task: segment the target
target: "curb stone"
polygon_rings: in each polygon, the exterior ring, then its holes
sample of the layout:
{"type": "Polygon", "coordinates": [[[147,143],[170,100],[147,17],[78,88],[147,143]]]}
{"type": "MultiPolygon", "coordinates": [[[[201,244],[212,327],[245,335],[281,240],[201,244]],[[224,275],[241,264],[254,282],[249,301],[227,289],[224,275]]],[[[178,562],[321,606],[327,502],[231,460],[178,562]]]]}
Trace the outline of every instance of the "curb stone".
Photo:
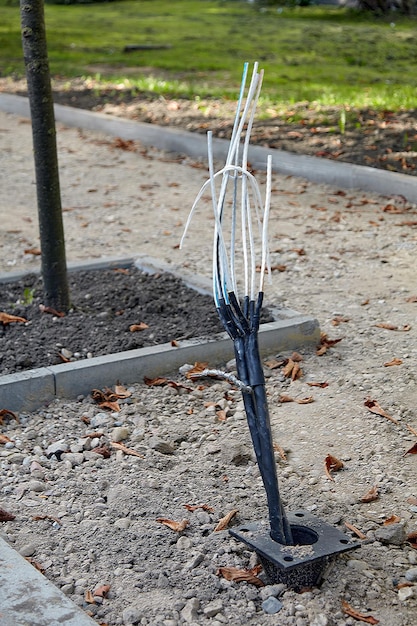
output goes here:
{"type": "Polygon", "coordinates": [[[64,624],[68,626],[97,626],[97,622],[90,618],[87,614],[68,598],[52,583],[1,538],[0,539],[0,626],[22,626],[26,625],[47,626],[58,626],[64,624]]]}
{"type": "MultiPolygon", "coordinates": [[[[410,202],[417,203],[417,178],[405,174],[310,156],[294,154],[294,153],[251,145],[249,149],[249,159],[253,167],[260,170],[265,169],[268,155],[272,156],[272,169],[282,174],[305,178],[311,181],[349,189],[360,189],[390,196],[395,195],[404,196],[410,202]]],[[[161,127],[151,124],[137,122],[98,112],[94,112],[56,104],[55,109],[56,120],[68,126],[99,132],[127,140],[138,140],[147,145],[170,152],[182,153],[191,157],[207,159],[207,141],[205,135],[168,127],[161,127]]],[[[0,92],[0,110],[25,117],[30,117],[28,98],[0,92]]],[[[229,140],[214,138],[213,143],[213,150],[216,159],[225,159],[228,152],[229,140]]]]}
{"type": "MultiPolygon", "coordinates": [[[[144,376],[153,377],[167,374],[178,369],[181,365],[187,362],[208,361],[215,364],[227,361],[234,356],[232,343],[226,333],[221,333],[215,338],[207,339],[191,339],[180,342],[178,347],[174,347],[169,343],[46,367],[29,370],[0,377],[0,407],[13,411],[33,411],[57,398],[75,398],[79,395],[89,394],[93,388],[111,387],[118,381],[128,384],[142,380],[144,376]]],[[[276,322],[262,324],[259,334],[259,345],[261,353],[265,355],[319,343],[320,331],[318,321],[310,316],[300,314],[293,310],[280,308],[273,311],[276,322]]],[[[69,264],[68,271],[128,266],[134,264],[147,273],[164,272],[168,271],[179,277],[179,273],[149,257],[108,259],[84,263],[69,264]]],[[[202,293],[209,293],[209,281],[203,278],[194,277],[185,282],[188,286],[202,293]]],[[[8,275],[0,275],[0,284],[10,280],[8,275]]],[[[12,280],[17,280],[26,274],[15,272],[12,280]]]]}

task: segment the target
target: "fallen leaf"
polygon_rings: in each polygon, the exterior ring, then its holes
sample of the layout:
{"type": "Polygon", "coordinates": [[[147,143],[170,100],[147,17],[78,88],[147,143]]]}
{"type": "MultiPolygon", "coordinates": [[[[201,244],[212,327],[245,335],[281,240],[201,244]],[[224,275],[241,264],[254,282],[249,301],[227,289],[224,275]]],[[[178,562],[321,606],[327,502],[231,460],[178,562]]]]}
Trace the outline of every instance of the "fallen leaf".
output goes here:
{"type": "Polygon", "coordinates": [[[409,431],[416,436],[417,436],[417,431],[412,427],[408,424],[406,424],[406,426],[409,431]]]}
{"type": "Polygon", "coordinates": [[[373,326],[380,328],[394,331],[407,332],[412,328],[409,324],[403,325],[403,327],[401,328],[397,326],[390,323],[386,323],[382,322],[377,324],[373,326]]]}
{"type": "Polygon", "coordinates": [[[417,302],[417,295],[413,295],[411,296],[406,298],[406,302],[410,302],[413,303],[417,302]]]}
{"type": "Polygon", "coordinates": [[[229,522],[235,517],[238,512],[238,510],[237,509],[233,509],[222,518],[220,519],[218,523],[214,529],[214,532],[216,532],[224,530],[228,527],[229,522]]]}
{"type": "Polygon", "coordinates": [[[390,524],[398,523],[402,520],[401,519],[400,517],[396,515],[393,515],[383,521],[383,526],[392,525],[390,524]]]}
{"type": "Polygon", "coordinates": [[[102,585],[96,588],[93,592],[93,596],[105,598],[109,592],[111,588],[111,586],[107,584],[106,585],[102,585]]]}
{"type": "Polygon", "coordinates": [[[359,621],[362,621],[369,624],[375,625],[379,623],[379,620],[378,620],[372,616],[366,616],[356,610],[352,607],[344,600],[342,600],[342,611],[346,614],[350,616],[359,621]]]}
{"type": "Polygon", "coordinates": [[[417,531],[413,531],[407,535],[407,540],[414,549],[417,549],[417,531]]]}
{"type": "Polygon", "coordinates": [[[0,312],[0,321],[3,325],[7,325],[7,324],[19,322],[22,323],[26,323],[27,321],[25,318],[12,315],[9,314],[5,312],[0,312]]]}
{"type": "Polygon", "coordinates": [[[57,311],[57,310],[51,307],[40,304],[39,309],[41,313],[46,313],[51,314],[57,317],[61,318],[65,316],[64,312],[57,311]]]}
{"type": "Polygon", "coordinates": [[[226,411],[222,409],[218,410],[216,412],[217,419],[220,421],[226,421],[227,415],[226,416],[226,411]]]}
{"type": "Polygon", "coordinates": [[[265,361],[265,365],[270,369],[276,369],[283,366],[285,364],[286,360],[284,359],[271,359],[267,361],[265,361]]]}
{"type": "Polygon", "coordinates": [[[405,212],[406,210],[407,209],[396,207],[395,205],[391,204],[387,204],[382,210],[383,212],[395,214],[401,214],[405,212]]]}
{"type": "Polygon", "coordinates": [[[317,356],[321,356],[327,352],[328,348],[332,347],[333,346],[339,342],[342,341],[343,337],[342,338],[334,339],[330,339],[325,332],[321,332],[320,341],[320,343],[318,347],[317,345],[316,354],[317,356]]]}
{"type": "Polygon", "coordinates": [[[391,416],[383,409],[382,408],[376,400],[373,400],[369,398],[367,398],[364,403],[364,404],[368,409],[371,412],[377,415],[384,417],[392,422],[397,425],[398,425],[398,421],[396,420],[391,416]]]}
{"type": "Polygon", "coordinates": [[[138,323],[140,324],[133,324],[129,326],[130,333],[131,332],[137,332],[145,330],[149,328],[149,327],[146,323],[142,322],[138,323]]]}
{"type": "Polygon", "coordinates": [[[400,365],[404,362],[401,359],[394,357],[392,360],[384,363],[384,367],[387,367],[400,365]]]}
{"type": "Polygon", "coordinates": [[[178,341],[174,340],[171,340],[171,346],[174,347],[179,347],[179,345],[178,341]]]}
{"type": "Polygon", "coordinates": [[[344,523],[346,527],[347,528],[353,532],[358,538],[363,540],[366,539],[366,535],[361,531],[353,525],[348,522],[345,521],[344,523]]]}
{"type": "Polygon", "coordinates": [[[327,382],[307,382],[307,385],[310,386],[314,387],[325,388],[329,386],[329,383],[327,382]]]}
{"type": "Polygon", "coordinates": [[[413,496],[409,496],[411,497],[407,498],[407,503],[414,505],[417,505],[417,498],[413,496]]]}
{"type": "Polygon", "coordinates": [[[123,452],[127,455],[135,456],[139,458],[145,458],[144,456],[135,450],[127,447],[123,444],[119,442],[111,442],[110,445],[114,448],[122,451],[123,452]]]}
{"type": "Polygon", "coordinates": [[[265,586],[264,582],[256,575],[261,571],[261,567],[259,565],[249,570],[247,569],[240,569],[232,566],[228,567],[219,567],[216,573],[219,576],[221,576],[227,580],[237,582],[246,582],[250,584],[254,584],[256,586],[261,587],[265,586]]]}
{"type": "Polygon", "coordinates": [[[127,390],[124,386],[120,385],[115,385],[115,393],[118,397],[119,398],[127,398],[131,396],[133,394],[127,390]]]}
{"type": "Polygon", "coordinates": [[[285,452],[284,450],[278,443],[274,442],[273,445],[273,447],[274,451],[278,452],[279,455],[282,460],[287,461],[287,457],[285,452]]]}
{"type": "Polygon", "coordinates": [[[279,402],[283,403],[288,402],[294,402],[294,398],[286,394],[280,394],[279,397],[279,402]]]}
{"type": "Polygon", "coordinates": [[[189,520],[185,519],[179,522],[165,518],[157,518],[156,521],[168,527],[176,532],[181,532],[185,530],[189,523],[189,520]]]}
{"type": "Polygon", "coordinates": [[[13,441],[8,437],[5,435],[0,434],[0,443],[3,444],[8,443],[13,441]]]}
{"type": "Polygon", "coordinates": [[[187,504],[182,505],[189,511],[192,512],[201,508],[203,510],[207,512],[213,512],[214,508],[206,504],[193,505],[187,504]]]}
{"type": "Polygon", "coordinates": [[[379,497],[378,489],[376,485],[375,485],[363,496],[359,500],[364,503],[368,503],[377,500],[379,497]]]}
{"type": "Polygon", "coordinates": [[[148,386],[163,386],[167,385],[172,387],[176,389],[183,389],[190,392],[195,390],[192,388],[187,386],[181,383],[162,377],[157,377],[152,379],[145,376],[144,379],[144,383],[148,386]]]}
{"type": "Polygon", "coordinates": [[[344,467],[344,463],[342,461],[331,455],[327,455],[327,456],[324,463],[325,467],[325,472],[327,476],[330,480],[334,481],[334,479],[331,474],[330,472],[335,472],[340,470],[344,467]]]}
{"type": "Polygon", "coordinates": [[[350,321],[350,318],[349,318],[339,315],[332,319],[332,322],[331,322],[333,326],[337,326],[341,324],[342,323],[346,323],[350,321]]]}
{"type": "Polygon", "coordinates": [[[19,419],[17,415],[17,414],[10,410],[6,409],[1,409],[0,412],[0,424],[3,424],[4,420],[4,418],[9,417],[16,420],[17,423],[19,423],[19,419]]]}
{"type": "Polygon", "coordinates": [[[294,381],[302,376],[302,371],[299,364],[291,358],[290,358],[284,368],[282,374],[283,372],[284,377],[291,378],[292,381],[294,381]]]}
{"type": "Polygon", "coordinates": [[[405,452],[403,456],[406,456],[408,454],[417,454],[417,443],[415,443],[412,447],[405,452]]]}
{"type": "Polygon", "coordinates": [[[49,515],[37,515],[32,518],[34,521],[49,520],[50,520],[56,523],[60,526],[62,526],[62,522],[59,518],[49,515]]]}
{"type": "Polygon", "coordinates": [[[92,449],[91,451],[97,454],[99,454],[105,458],[110,458],[111,454],[111,450],[108,446],[104,445],[105,446],[100,446],[92,449]]]}
{"type": "Polygon", "coordinates": [[[41,250],[38,248],[26,248],[28,249],[24,249],[24,253],[27,254],[31,254],[35,256],[40,256],[41,254],[41,250]]]}
{"type": "Polygon", "coordinates": [[[97,389],[92,389],[91,395],[93,399],[101,408],[105,408],[118,412],[121,410],[119,405],[117,402],[117,396],[110,391],[106,391],[104,392],[97,389]]]}
{"type": "Polygon", "coordinates": [[[186,378],[191,379],[192,379],[195,374],[200,374],[206,369],[208,369],[208,362],[195,362],[193,368],[190,369],[186,374],[186,378]]]}
{"type": "Polygon", "coordinates": [[[95,604],[95,600],[92,592],[90,591],[92,590],[86,590],[84,597],[85,602],[89,604],[95,604]]]}
{"type": "Polygon", "coordinates": [[[45,570],[39,563],[32,558],[30,557],[25,557],[25,560],[29,563],[38,571],[42,574],[44,574],[45,570]]]}
{"type": "Polygon", "coordinates": [[[293,352],[291,356],[291,360],[295,362],[299,362],[303,361],[303,356],[297,352],[293,352]]]}
{"type": "Polygon", "coordinates": [[[312,396],[308,396],[310,397],[307,397],[299,399],[295,399],[295,402],[299,404],[308,404],[314,402],[314,398],[312,396]]]}
{"type": "Polygon", "coordinates": [[[5,521],[11,521],[15,519],[15,515],[6,511],[5,510],[0,508],[0,522],[5,521]]]}

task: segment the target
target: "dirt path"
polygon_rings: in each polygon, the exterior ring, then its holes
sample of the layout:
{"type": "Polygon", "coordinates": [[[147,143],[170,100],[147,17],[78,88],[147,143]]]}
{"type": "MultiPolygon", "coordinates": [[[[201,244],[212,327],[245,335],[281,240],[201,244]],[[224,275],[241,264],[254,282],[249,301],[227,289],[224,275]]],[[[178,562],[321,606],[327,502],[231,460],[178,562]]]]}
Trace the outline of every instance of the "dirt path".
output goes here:
{"type": "MultiPolygon", "coordinates": [[[[343,529],[347,520],[367,536],[360,551],[338,560],[321,588],[303,594],[225,581],[216,574],[220,566],[252,567],[254,557],[225,533],[211,532],[221,515],[236,507],[238,523],[265,518],[264,495],[252,456],[239,395],[224,399],[225,385],[217,382],[185,394],[169,388],[146,388],[140,380],[119,413],[102,412],[88,397],[75,402],[60,401],[34,414],[22,416],[20,426],[7,418],[1,430],[13,443],[2,449],[0,508],[13,512],[17,519],[2,524],[2,532],[16,548],[39,562],[53,581],[102,623],[174,626],[178,624],[234,624],[310,626],[349,626],[356,621],[342,612],[342,599],[385,626],[413,624],[417,605],[417,553],[406,540],[407,534],[417,531],[416,455],[406,453],[416,442],[417,287],[415,277],[417,209],[398,198],[350,192],[274,175],[271,219],[272,283],[266,287],[268,301],[315,315],[330,339],[343,339],[321,356],[304,350],[303,377],[291,383],[279,369],[266,369],[274,440],[286,451],[287,461],[277,458],[284,501],[289,510],[304,507],[343,529]],[[95,456],[85,434],[94,431],[101,446],[118,437],[145,456],[141,459],[114,452],[108,459],[95,456]],[[154,521],[159,517],[190,520],[181,537],[154,521]],[[342,460],[345,467],[330,481],[322,467],[328,453],[342,460]],[[87,602],[85,592],[104,583],[112,586],[107,599],[87,602]],[[281,609],[273,617],[262,604],[269,594],[280,595],[281,609]],[[367,398],[378,402],[392,419],[374,414],[363,404],[367,398]],[[47,447],[63,440],[69,455],[58,460],[47,447]],[[185,504],[206,503],[215,510],[186,512],[185,504]],[[38,513],[63,519],[58,530],[50,519],[32,520],[38,513]],[[379,499],[363,503],[362,496],[376,486],[379,499]],[[282,402],[282,392],[297,400],[312,396],[311,403],[282,402]],[[397,524],[382,526],[393,514],[399,517],[397,524]],[[216,413],[221,407],[227,411],[225,420],[216,413]],[[318,388],[307,383],[329,383],[318,388]]],[[[177,247],[191,203],[206,177],[205,169],[190,161],[88,133],[59,127],[61,182],[69,260],[147,253],[188,274],[210,275],[212,219],[209,198],[202,203],[184,250],[177,247]]],[[[0,265],[4,271],[37,267],[39,257],[27,251],[39,246],[29,123],[0,113],[1,200],[0,265]]]]}

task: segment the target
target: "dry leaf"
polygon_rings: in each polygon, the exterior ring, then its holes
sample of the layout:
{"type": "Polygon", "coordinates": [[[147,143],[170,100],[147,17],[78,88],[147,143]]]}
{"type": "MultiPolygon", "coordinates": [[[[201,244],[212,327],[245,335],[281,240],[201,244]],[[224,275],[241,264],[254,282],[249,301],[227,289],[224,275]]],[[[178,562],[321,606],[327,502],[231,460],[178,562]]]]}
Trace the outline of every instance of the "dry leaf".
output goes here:
{"type": "Polygon", "coordinates": [[[407,503],[414,505],[417,505],[417,498],[413,496],[410,496],[407,500],[406,499],[407,503]]]}
{"type": "Polygon", "coordinates": [[[189,523],[189,520],[185,519],[179,522],[165,518],[157,518],[156,521],[168,527],[176,532],[181,532],[185,530],[189,523]]]}
{"type": "Polygon", "coordinates": [[[99,454],[105,458],[110,458],[111,454],[111,452],[110,448],[106,445],[102,446],[100,446],[93,449],[91,451],[97,454],[99,454]]]}
{"type": "Polygon", "coordinates": [[[395,523],[399,523],[401,520],[400,516],[394,515],[390,516],[390,517],[383,521],[383,525],[385,526],[390,525],[395,523]]]}
{"type": "Polygon", "coordinates": [[[95,604],[95,600],[93,594],[90,590],[86,590],[85,594],[84,595],[85,602],[91,604],[95,604]]]}
{"type": "Polygon", "coordinates": [[[117,402],[117,395],[110,391],[112,390],[107,390],[104,392],[97,389],[92,389],[91,395],[93,399],[101,408],[105,408],[118,412],[121,410],[119,405],[117,402]]]}
{"type": "Polygon", "coordinates": [[[235,509],[227,513],[224,517],[220,519],[214,530],[214,532],[216,532],[224,530],[228,527],[229,522],[235,517],[239,510],[235,509]]]}
{"type": "Polygon", "coordinates": [[[406,302],[416,303],[417,301],[417,295],[414,295],[406,298],[406,302]]]}
{"type": "Polygon", "coordinates": [[[189,370],[186,374],[187,379],[192,379],[196,374],[200,374],[206,369],[208,369],[208,362],[195,362],[193,368],[189,370]]]}
{"type": "Polygon", "coordinates": [[[62,522],[59,518],[49,515],[37,515],[32,518],[34,521],[47,520],[45,519],[50,520],[56,523],[60,526],[62,526],[62,522]]]}
{"type": "Polygon", "coordinates": [[[395,424],[398,425],[398,421],[396,420],[391,416],[383,409],[382,408],[376,400],[373,400],[369,398],[368,397],[365,401],[364,405],[368,408],[369,411],[375,414],[386,418],[395,424]]]}
{"type": "Polygon", "coordinates": [[[387,367],[399,365],[400,365],[404,362],[401,359],[397,358],[393,358],[392,360],[384,363],[384,366],[387,367]]]}
{"type": "Polygon", "coordinates": [[[119,442],[111,442],[111,446],[116,449],[120,450],[126,454],[127,455],[135,456],[139,458],[145,458],[143,455],[133,449],[127,447],[123,444],[119,442]]]}
{"type": "Polygon", "coordinates": [[[289,378],[293,381],[301,377],[302,375],[302,371],[298,363],[291,358],[290,358],[284,368],[282,373],[285,377],[289,378]]]}
{"type": "Polygon", "coordinates": [[[0,412],[0,424],[3,424],[4,420],[4,418],[9,417],[16,420],[17,423],[19,423],[19,419],[17,415],[17,414],[10,410],[6,409],[1,409],[0,412]]]}
{"type": "Polygon", "coordinates": [[[42,254],[40,249],[38,248],[26,248],[28,249],[24,249],[24,253],[27,254],[31,254],[35,256],[39,256],[42,254]]]}
{"type": "Polygon", "coordinates": [[[152,379],[145,376],[144,379],[144,383],[148,386],[163,386],[167,385],[172,387],[176,389],[183,389],[190,392],[195,390],[190,387],[172,380],[162,377],[157,377],[152,379]]]}
{"type": "Polygon", "coordinates": [[[405,452],[403,456],[406,456],[408,454],[417,454],[417,443],[414,444],[414,445],[405,452]]]}
{"type": "Polygon", "coordinates": [[[350,318],[349,318],[339,315],[340,316],[335,316],[335,318],[333,318],[331,323],[332,323],[333,326],[338,326],[342,323],[346,323],[350,321],[350,318]]]}
{"type": "Polygon", "coordinates": [[[272,370],[281,367],[285,364],[286,360],[284,359],[271,359],[267,361],[265,361],[265,366],[272,370]]]}
{"type": "Polygon", "coordinates": [[[12,315],[9,314],[5,312],[0,312],[0,322],[4,325],[17,322],[24,323],[28,322],[25,318],[12,315]]]}
{"type": "Polygon", "coordinates": [[[294,402],[294,398],[291,397],[286,394],[280,394],[279,398],[279,402],[283,403],[288,402],[294,402]]]}
{"type": "Polygon", "coordinates": [[[363,496],[359,500],[364,503],[368,503],[377,500],[379,497],[378,489],[376,485],[375,485],[363,496]]]}
{"type": "Polygon", "coordinates": [[[65,316],[64,312],[57,311],[57,310],[51,307],[40,304],[39,309],[41,313],[48,313],[61,318],[65,316]]]}
{"type": "Polygon", "coordinates": [[[226,416],[227,418],[226,411],[222,409],[219,410],[217,410],[216,413],[217,419],[220,421],[226,421],[226,416]]]}
{"type": "Polygon", "coordinates": [[[93,596],[105,598],[109,592],[112,586],[108,585],[102,585],[98,587],[93,591],[93,596]]]}
{"type": "Polygon", "coordinates": [[[334,339],[330,339],[325,332],[321,332],[320,341],[320,343],[318,347],[317,345],[316,354],[317,356],[321,356],[327,352],[328,348],[332,347],[333,346],[339,342],[342,341],[343,337],[342,338],[334,339]]]}
{"type": "Polygon", "coordinates": [[[407,429],[414,435],[417,436],[417,431],[412,427],[408,424],[406,424],[407,429]]]}
{"type": "Polygon", "coordinates": [[[115,396],[116,394],[119,399],[131,397],[130,396],[133,394],[127,390],[124,386],[120,385],[115,385],[115,396]]]}
{"type": "Polygon", "coordinates": [[[293,352],[291,356],[291,359],[295,362],[299,362],[303,361],[303,356],[297,352],[293,352]]]}
{"type": "Polygon", "coordinates": [[[407,332],[412,328],[409,324],[403,325],[403,327],[401,328],[397,326],[390,323],[380,323],[373,325],[376,327],[394,331],[407,332]]]}
{"type": "Polygon", "coordinates": [[[15,515],[6,511],[5,510],[0,508],[0,522],[5,521],[11,521],[15,519],[15,515]]]}
{"type": "Polygon", "coordinates": [[[309,386],[323,388],[325,388],[329,386],[329,383],[327,382],[307,382],[306,384],[309,386]]]}
{"type": "Polygon", "coordinates": [[[274,451],[278,452],[278,453],[280,457],[283,461],[287,461],[287,457],[285,452],[284,450],[278,443],[274,442],[273,445],[273,447],[274,451]]]}
{"type": "Polygon", "coordinates": [[[138,323],[140,324],[133,324],[129,326],[129,329],[131,333],[145,330],[149,328],[149,327],[146,323],[142,322],[138,323]]]}
{"type": "Polygon", "coordinates": [[[254,584],[256,586],[261,587],[265,586],[264,582],[256,575],[261,571],[261,567],[259,565],[249,570],[247,569],[241,569],[234,567],[220,567],[216,572],[218,576],[221,576],[227,580],[237,582],[242,582],[244,581],[250,584],[254,584]]]}
{"type": "Polygon", "coordinates": [[[44,574],[44,568],[36,561],[33,558],[29,557],[25,557],[25,560],[29,563],[38,571],[42,574],[44,574]]]}
{"type": "Polygon", "coordinates": [[[346,527],[347,528],[355,534],[358,538],[363,540],[366,539],[366,535],[361,531],[353,525],[348,522],[345,521],[344,523],[346,527]]]}
{"type": "Polygon", "coordinates": [[[295,402],[299,404],[308,404],[314,402],[314,398],[312,396],[308,396],[310,397],[307,397],[299,399],[295,399],[295,402]]]}
{"type": "Polygon", "coordinates": [[[325,467],[325,472],[327,476],[330,480],[334,481],[334,479],[331,474],[330,472],[335,472],[340,470],[344,467],[344,463],[342,461],[331,455],[327,455],[327,456],[324,463],[325,467]]]}
{"type": "Polygon", "coordinates": [[[184,504],[186,505],[183,505],[188,511],[193,512],[201,508],[203,510],[207,512],[213,512],[214,508],[206,504],[202,504],[196,505],[184,504]]]}
{"type": "Polygon", "coordinates": [[[13,441],[8,437],[5,435],[0,434],[0,444],[3,444],[8,443],[13,441]]]}
{"type": "Polygon", "coordinates": [[[379,623],[379,620],[378,620],[372,616],[366,616],[354,609],[344,600],[342,600],[342,609],[344,613],[350,616],[359,621],[362,621],[369,624],[375,625],[379,623]]]}
{"type": "Polygon", "coordinates": [[[414,549],[417,549],[417,531],[413,531],[407,535],[407,540],[414,549]]]}
{"type": "Polygon", "coordinates": [[[179,347],[179,344],[177,340],[171,340],[171,346],[174,347],[179,347]]]}

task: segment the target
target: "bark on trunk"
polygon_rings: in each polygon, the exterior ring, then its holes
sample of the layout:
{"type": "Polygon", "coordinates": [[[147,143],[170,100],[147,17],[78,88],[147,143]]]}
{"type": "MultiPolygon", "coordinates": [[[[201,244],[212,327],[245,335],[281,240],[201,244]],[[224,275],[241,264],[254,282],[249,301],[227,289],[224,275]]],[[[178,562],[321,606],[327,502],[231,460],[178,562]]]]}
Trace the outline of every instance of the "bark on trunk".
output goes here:
{"type": "Polygon", "coordinates": [[[45,300],[47,305],[61,311],[68,311],[70,302],[67,275],[64,233],[59,178],[55,121],[47,49],[43,0],[20,0],[21,24],[22,40],[31,114],[36,181],[42,268],[45,300]]]}

